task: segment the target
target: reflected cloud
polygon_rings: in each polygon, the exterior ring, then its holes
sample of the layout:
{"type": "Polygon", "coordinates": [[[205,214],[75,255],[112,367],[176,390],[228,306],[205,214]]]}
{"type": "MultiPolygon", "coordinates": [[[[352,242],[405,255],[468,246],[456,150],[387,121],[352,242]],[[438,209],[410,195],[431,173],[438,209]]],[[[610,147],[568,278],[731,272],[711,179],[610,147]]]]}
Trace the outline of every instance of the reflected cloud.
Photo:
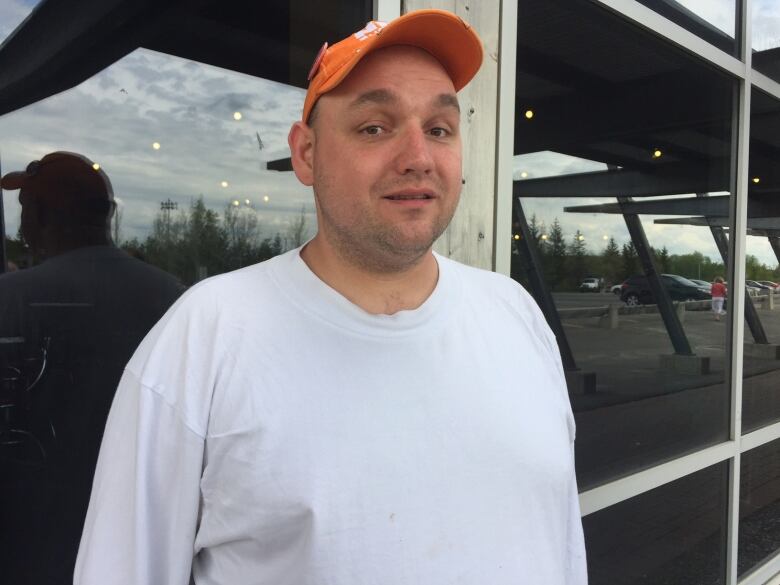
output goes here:
{"type": "MultiPolygon", "coordinates": [[[[304,90],[146,50],[139,49],[79,86],[0,118],[3,172],[18,168],[54,149],[86,152],[111,176],[115,191],[125,201],[122,231],[123,239],[147,237],[162,200],[170,198],[184,208],[201,195],[208,207],[221,212],[229,201],[220,183],[229,176],[231,190],[253,200],[269,197],[260,215],[260,232],[265,238],[285,229],[304,207],[309,211],[310,226],[314,221],[311,190],[300,185],[292,174],[266,170],[267,161],[288,157],[287,134],[291,123],[299,118],[304,97],[304,90]],[[234,112],[242,112],[242,124],[235,124],[234,112]],[[157,151],[149,147],[158,141],[163,146],[157,151]]],[[[20,210],[15,198],[5,197],[7,233],[16,234],[20,210]]]]}

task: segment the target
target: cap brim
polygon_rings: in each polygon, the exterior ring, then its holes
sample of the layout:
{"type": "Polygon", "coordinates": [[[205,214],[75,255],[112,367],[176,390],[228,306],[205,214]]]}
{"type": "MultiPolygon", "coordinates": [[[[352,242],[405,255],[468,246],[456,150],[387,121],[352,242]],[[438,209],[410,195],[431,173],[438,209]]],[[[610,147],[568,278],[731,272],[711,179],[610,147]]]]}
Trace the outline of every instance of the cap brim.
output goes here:
{"type": "Polygon", "coordinates": [[[0,179],[0,185],[3,189],[14,190],[22,188],[27,178],[27,174],[21,170],[16,172],[12,172],[7,174],[0,179]]]}
{"type": "Polygon", "coordinates": [[[456,91],[462,89],[474,76],[482,65],[483,57],[483,49],[480,39],[470,26],[457,16],[442,10],[431,9],[412,12],[390,22],[374,37],[366,45],[359,59],[353,60],[347,64],[318,89],[318,97],[337,87],[367,54],[387,46],[406,45],[417,47],[427,51],[439,61],[448,73],[456,91]]]}

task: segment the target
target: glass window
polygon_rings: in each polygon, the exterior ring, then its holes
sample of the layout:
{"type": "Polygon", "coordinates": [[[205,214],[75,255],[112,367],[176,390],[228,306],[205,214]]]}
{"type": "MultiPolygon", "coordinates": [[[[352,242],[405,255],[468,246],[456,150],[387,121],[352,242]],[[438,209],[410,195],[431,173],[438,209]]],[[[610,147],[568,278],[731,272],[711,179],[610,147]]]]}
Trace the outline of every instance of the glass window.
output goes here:
{"type": "Polygon", "coordinates": [[[780,5],[774,0],[752,0],[752,47],[753,51],[752,64],[754,69],[780,82],[780,5]]]}
{"type": "Polygon", "coordinates": [[[745,326],[743,374],[743,432],[748,432],[760,426],[780,419],[780,400],[777,390],[780,385],[780,274],[780,209],[776,202],[780,192],[780,175],[778,171],[777,154],[780,144],[780,102],[764,93],[754,89],[751,100],[751,135],[750,146],[746,259],[747,298],[748,310],[746,317],[753,315],[754,327],[745,326]]]}
{"type": "MultiPolygon", "coordinates": [[[[168,52],[140,48],[73,88],[0,117],[0,149],[4,173],[27,169],[22,190],[10,184],[3,194],[8,273],[0,276],[0,452],[0,565],[8,582],[64,582],[71,577],[105,419],[122,370],[140,341],[186,287],[206,277],[263,260],[301,244],[316,231],[312,194],[290,172],[287,136],[291,123],[300,119],[306,74],[322,41],[338,39],[364,25],[370,17],[365,2],[344,7],[322,2],[307,12],[306,3],[298,3],[286,13],[245,6],[239,13],[213,5],[188,7],[199,14],[178,14],[170,31],[161,23],[160,38],[148,44],[168,52]],[[314,21],[323,39],[310,35],[314,21]],[[276,51],[263,59],[262,46],[276,51]],[[273,23],[273,39],[263,32],[273,23]],[[205,64],[181,56],[197,56],[205,64]]],[[[78,72],[68,68],[63,77],[78,78],[78,72]]]]}
{"type": "Polygon", "coordinates": [[[635,497],[583,518],[588,560],[589,580],[590,585],[679,584],[715,585],[725,582],[725,551],[728,465],[723,463],[708,468],[635,497]]]}
{"type": "Polygon", "coordinates": [[[1,43],[31,14],[33,10],[40,2],[40,0],[4,0],[0,5],[0,43],[1,43]]]}
{"type": "MultiPolygon", "coordinates": [[[[207,276],[241,267],[298,245],[315,230],[312,192],[298,183],[292,172],[268,170],[268,163],[288,157],[287,135],[291,123],[299,119],[305,91],[301,89],[146,50],[141,48],[74,89],[0,118],[4,170],[24,169],[29,162],[57,149],[83,153],[100,166],[112,182],[117,209],[111,226],[115,243],[174,275],[188,285],[207,276]]],[[[22,212],[16,192],[7,191],[5,199],[10,261],[22,266],[36,260],[13,254],[22,244],[17,237],[22,212]]]]}
{"type": "Polygon", "coordinates": [[[703,2],[698,0],[637,0],[682,27],[709,42],[729,54],[735,54],[736,46],[734,41],[735,35],[736,0],[707,0],[703,2]]]}
{"type": "Polygon", "coordinates": [[[780,441],[777,440],[742,454],[741,463],[739,515],[740,519],[738,550],[738,572],[740,576],[760,564],[769,557],[780,552],[780,441]]]}
{"type": "Polygon", "coordinates": [[[512,275],[533,293],[558,338],[578,428],[576,448],[579,484],[582,490],[728,437],[729,395],[726,379],[728,322],[712,311],[710,282],[728,274],[726,226],[729,218],[731,121],[733,81],[590,3],[558,3],[524,0],[519,8],[514,165],[515,222],[513,236],[512,275]],[[719,219],[710,227],[702,217],[706,211],[719,219]]]}

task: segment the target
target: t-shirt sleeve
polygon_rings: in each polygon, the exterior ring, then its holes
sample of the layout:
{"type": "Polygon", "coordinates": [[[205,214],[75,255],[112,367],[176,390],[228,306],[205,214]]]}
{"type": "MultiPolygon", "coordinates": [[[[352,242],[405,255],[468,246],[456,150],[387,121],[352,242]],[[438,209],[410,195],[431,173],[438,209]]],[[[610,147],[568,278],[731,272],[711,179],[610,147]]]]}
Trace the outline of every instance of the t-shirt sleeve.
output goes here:
{"type": "Polygon", "coordinates": [[[74,575],[75,585],[103,585],[108,582],[117,585],[150,585],[154,584],[187,585],[190,581],[194,539],[197,528],[204,441],[158,393],[142,384],[133,372],[126,370],[118,389],[108,420],[100,453],[74,575]]]}
{"type": "MultiPolygon", "coordinates": [[[[567,558],[566,585],[587,585],[588,580],[587,571],[586,555],[578,491],[575,474],[572,473],[569,483],[569,499],[567,542],[567,558]]],[[[574,456],[574,448],[572,444],[572,460],[574,456]]]]}

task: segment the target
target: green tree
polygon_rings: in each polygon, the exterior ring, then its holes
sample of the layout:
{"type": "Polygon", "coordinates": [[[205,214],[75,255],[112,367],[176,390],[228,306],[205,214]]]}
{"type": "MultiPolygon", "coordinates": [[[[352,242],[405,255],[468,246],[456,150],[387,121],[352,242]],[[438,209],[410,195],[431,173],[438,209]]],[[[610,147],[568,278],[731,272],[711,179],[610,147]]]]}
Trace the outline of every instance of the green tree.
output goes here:
{"type": "Polygon", "coordinates": [[[183,239],[183,245],[186,256],[184,274],[184,282],[194,282],[206,276],[223,272],[226,267],[225,253],[228,248],[224,230],[219,226],[219,215],[214,211],[206,208],[202,194],[191,205],[187,226],[183,239]]]}
{"type": "Polygon", "coordinates": [[[252,207],[239,205],[231,202],[227,204],[223,212],[222,229],[226,246],[225,263],[227,269],[235,269],[252,264],[258,261],[259,237],[259,224],[256,211],[252,207]]]}
{"type": "Polygon", "coordinates": [[[620,250],[614,238],[610,237],[606,246],[602,254],[602,272],[607,284],[611,285],[622,281],[621,259],[620,250]]]}
{"type": "Polygon", "coordinates": [[[547,240],[548,246],[546,257],[550,260],[546,263],[548,268],[547,280],[553,290],[559,289],[566,282],[567,270],[566,264],[567,258],[567,248],[559,221],[556,216],[551,227],[549,236],[547,240]]]}
{"type": "Polygon", "coordinates": [[[657,262],[658,267],[661,273],[669,273],[671,268],[669,251],[665,245],[655,255],[657,262]]]}
{"type": "Polygon", "coordinates": [[[623,280],[640,272],[640,267],[636,250],[632,242],[624,243],[621,250],[622,280],[623,280]]]}
{"type": "Polygon", "coordinates": [[[307,218],[305,212],[305,206],[302,205],[299,216],[291,222],[290,226],[287,233],[288,240],[291,248],[296,248],[302,245],[307,240],[308,236],[307,218]]]}
{"type": "Polygon", "coordinates": [[[587,272],[586,245],[584,236],[578,228],[573,237],[569,249],[569,263],[570,267],[569,276],[569,282],[570,288],[576,288],[582,281],[585,277],[587,272]]]}

